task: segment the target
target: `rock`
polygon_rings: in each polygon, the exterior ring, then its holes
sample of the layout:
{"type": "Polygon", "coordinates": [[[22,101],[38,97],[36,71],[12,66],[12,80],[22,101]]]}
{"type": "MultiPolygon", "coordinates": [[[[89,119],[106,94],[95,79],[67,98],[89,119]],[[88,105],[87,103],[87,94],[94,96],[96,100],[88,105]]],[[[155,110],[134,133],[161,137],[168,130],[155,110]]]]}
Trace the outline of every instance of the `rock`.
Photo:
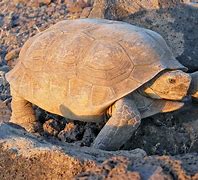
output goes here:
{"type": "Polygon", "coordinates": [[[3,73],[4,74],[7,73],[10,69],[9,70],[9,66],[5,65],[1,66],[0,67],[0,74],[1,78],[3,73]]]}
{"type": "Polygon", "coordinates": [[[6,105],[6,101],[4,101],[0,100],[0,123],[3,122],[8,122],[10,120],[11,114],[11,110],[7,104],[6,105]]]}
{"type": "Polygon", "coordinates": [[[10,97],[9,86],[9,85],[5,78],[5,74],[7,71],[7,70],[6,66],[2,66],[1,68],[0,66],[0,100],[5,100],[10,97]]]}
{"type": "Polygon", "coordinates": [[[85,126],[85,128],[81,142],[81,146],[91,146],[91,144],[94,140],[100,131],[101,127],[100,129],[95,123],[87,123],[85,126]]]}
{"type": "Polygon", "coordinates": [[[151,179],[196,179],[198,176],[198,153],[194,153],[174,156],[146,156],[146,153],[140,149],[129,151],[111,151],[109,152],[86,147],[79,147],[66,143],[46,141],[39,136],[35,136],[26,132],[22,129],[14,125],[2,123],[0,123],[0,160],[1,164],[0,169],[0,179],[73,179],[128,179],[144,179],[142,180],[151,179]]]}
{"type": "Polygon", "coordinates": [[[43,5],[43,4],[47,5],[51,3],[51,0],[33,0],[29,1],[25,0],[14,0],[12,1],[16,4],[20,3],[28,5],[34,7],[38,7],[39,5],[43,5]]]}
{"type": "Polygon", "coordinates": [[[164,173],[162,168],[157,165],[156,166],[154,165],[146,164],[142,164],[143,168],[139,166],[135,167],[137,166],[133,166],[133,170],[138,171],[140,171],[142,175],[142,179],[159,180],[172,179],[171,176],[164,173]],[[151,173],[152,172],[154,173],[151,173]]]}
{"type": "Polygon", "coordinates": [[[187,104],[181,109],[172,113],[160,114],[154,116],[150,118],[143,119],[141,124],[137,131],[125,145],[124,149],[130,149],[139,148],[143,149],[150,155],[158,154],[159,155],[173,155],[186,153],[193,152],[197,152],[198,148],[198,118],[197,120],[198,114],[198,103],[192,103],[187,104]]]}
{"type": "Polygon", "coordinates": [[[140,172],[142,179],[154,179],[152,180],[159,179],[183,179],[187,180],[188,179],[192,179],[197,176],[198,169],[196,166],[197,166],[197,162],[193,165],[188,164],[187,166],[189,167],[187,168],[182,165],[185,163],[186,159],[191,159],[192,162],[195,162],[197,158],[193,159],[195,154],[187,154],[183,156],[173,156],[175,157],[168,156],[164,156],[158,157],[160,156],[151,157],[153,156],[147,157],[146,157],[140,161],[136,161],[130,168],[130,170],[140,172]],[[188,168],[193,168],[193,170],[194,171],[190,171],[188,168]],[[166,169],[166,170],[164,173],[164,169],[166,169]],[[196,167],[197,168],[194,168],[192,167],[196,167]],[[165,172],[169,172],[170,173],[167,173],[165,172]]]}
{"type": "Polygon", "coordinates": [[[87,18],[89,14],[90,10],[90,8],[88,8],[90,5],[89,1],[83,0],[65,0],[65,3],[67,7],[68,12],[67,19],[76,19],[81,17],[82,18],[87,18]]]}
{"type": "Polygon", "coordinates": [[[82,9],[88,6],[89,4],[89,2],[85,0],[65,0],[64,2],[67,6],[68,8],[73,6],[73,7],[77,6],[82,9]]]}
{"type": "Polygon", "coordinates": [[[61,121],[53,120],[55,119],[51,119],[47,120],[43,125],[44,134],[45,132],[47,135],[56,136],[57,136],[59,132],[63,129],[64,129],[64,123],[63,125],[61,121]]]}
{"type": "Polygon", "coordinates": [[[196,121],[185,123],[184,124],[185,129],[186,129],[190,136],[190,143],[191,141],[190,148],[189,146],[191,152],[195,151],[193,152],[197,151],[198,147],[198,118],[196,121]]]}
{"type": "Polygon", "coordinates": [[[83,8],[87,7],[88,6],[84,0],[66,0],[65,3],[67,6],[69,12],[72,13],[78,13],[82,12],[83,8]]]}
{"type": "Polygon", "coordinates": [[[57,140],[56,145],[34,136],[15,126],[6,124],[0,124],[0,160],[1,164],[0,169],[0,179],[30,179],[35,178],[35,173],[37,179],[71,179],[78,174],[85,172],[88,168],[92,167],[96,167],[103,162],[115,156],[121,156],[121,158],[127,158],[128,161],[137,159],[145,157],[145,152],[141,150],[135,150],[125,154],[125,151],[115,152],[107,152],[90,148],[81,147],[81,148],[68,144],[60,144],[57,140]]]}
{"type": "Polygon", "coordinates": [[[105,161],[99,166],[90,167],[85,173],[82,173],[76,177],[77,180],[90,179],[117,179],[117,180],[122,179],[131,180],[129,179],[136,180],[141,180],[141,178],[140,174],[136,171],[133,172],[127,171],[127,167],[128,167],[130,162],[125,158],[121,157],[114,157],[110,159],[105,161]]]}
{"type": "MultiPolygon", "coordinates": [[[[6,53],[6,48],[3,44],[1,45],[0,43],[0,67],[4,65],[4,60],[6,53]]],[[[3,29],[2,31],[0,28],[0,38],[2,38],[3,29]]]]}
{"type": "Polygon", "coordinates": [[[193,2],[193,0],[190,2],[186,2],[186,4],[193,7],[198,8],[198,1],[194,0],[193,2]]]}
{"type": "Polygon", "coordinates": [[[19,54],[21,48],[16,48],[18,49],[15,49],[11,51],[6,54],[5,59],[7,61],[14,60],[12,59],[18,58],[19,54]]]}
{"type": "Polygon", "coordinates": [[[50,4],[51,2],[51,0],[38,0],[39,4],[50,4]]]}
{"type": "Polygon", "coordinates": [[[69,143],[72,142],[77,141],[82,139],[83,134],[85,130],[83,125],[82,127],[81,124],[82,126],[82,123],[80,123],[81,125],[77,124],[74,123],[74,122],[70,122],[65,126],[64,130],[63,130],[58,134],[58,138],[62,140],[60,141],[69,142],[69,143]]]}
{"type": "Polygon", "coordinates": [[[58,138],[63,142],[73,143],[74,144],[80,146],[91,146],[92,143],[100,131],[101,127],[101,125],[100,124],[92,123],[74,122],[70,122],[68,123],[67,123],[64,129],[65,130],[60,131],[58,135],[58,138]]]}
{"type": "Polygon", "coordinates": [[[198,149],[198,113],[197,102],[196,102],[191,105],[187,107],[186,107],[185,111],[178,111],[180,112],[175,115],[178,116],[179,121],[184,123],[182,124],[183,130],[187,132],[189,136],[189,140],[188,140],[190,143],[188,152],[196,152],[198,149]]]}
{"type": "Polygon", "coordinates": [[[127,17],[133,14],[140,12],[150,11],[154,10],[158,10],[164,8],[174,7],[183,2],[187,2],[189,0],[172,0],[168,1],[160,0],[151,0],[153,1],[139,0],[134,1],[132,0],[95,0],[93,6],[93,8],[91,12],[89,17],[92,18],[96,17],[99,18],[118,19],[122,19],[127,17]]]}
{"type": "Polygon", "coordinates": [[[81,16],[80,14],[80,18],[88,18],[89,15],[92,9],[92,7],[85,7],[82,11],[81,16]]]}
{"type": "Polygon", "coordinates": [[[4,23],[4,15],[2,14],[0,14],[0,27],[2,27],[4,23]]]}
{"type": "Polygon", "coordinates": [[[150,176],[149,177],[150,180],[156,180],[157,178],[157,180],[172,179],[171,175],[168,175],[164,173],[162,168],[161,167],[157,167],[152,175],[150,176]]]}
{"type": "Polygon", "coordinates": [[[175,0],[168,1],[160,0],[152,1],[152,3],[148,4],[151,1],[115,0],[96,0],[94,3],[93,8],[89,16],[90,17],[111,19],[124,21],[129,23],[150,29],[155,31],[162,35],[170,47],[173,53],[178,60],[184,65],[188,67],[190,72],[197,71],[198,69],[198,51],[197,53],[198,45],[198,34],[196,30],[198,27],[198,8],[193,7],[186,4],[187,0],[185,1],[179,0],[173,1],[175,0]]]}
{"type": "Polygon", "coordinates": [[[15,14],[12,14],[10,21],[10,25],[12,29],[13,28],[19,25],[19,15],[15,14]]]}
{"type": "Polygon", "coordinates": [[[97,17],[98,18],[118,19],[119,19],[123,17],[126,17],[131,14],[144,10],[160,9],[159,8],[159,4],[158,0],[147,1],[143,0],[135,0],[137,1],[129,0],[95,0],[93,6],[93,8],[89,16],[91,18],[97,17]]]}

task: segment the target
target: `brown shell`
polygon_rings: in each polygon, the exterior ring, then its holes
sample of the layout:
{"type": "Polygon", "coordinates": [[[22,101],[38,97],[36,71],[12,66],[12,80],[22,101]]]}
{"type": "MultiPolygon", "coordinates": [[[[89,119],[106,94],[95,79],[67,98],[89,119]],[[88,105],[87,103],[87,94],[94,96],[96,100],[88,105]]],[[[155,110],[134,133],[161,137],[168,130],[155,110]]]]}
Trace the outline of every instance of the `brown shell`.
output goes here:
{"type": "Polygon", "coordinates": [[[33,103],[48,111],[67,117],[82,120],[96,120],[105,110],[109,106],[118,99],[130,93],[157,75],[157,74],[165,69],[185,69],[173,56],[162,37],[158,34],[152,31],[125,23],[116,21],[93,19],[80,19],[78,20],[68,20],[62,21],[31,38],[26,42],[22,49],[19,57],[20,61],[12,71],[7,74],[7,78],[13,88],[23,97],[33,103]]]}

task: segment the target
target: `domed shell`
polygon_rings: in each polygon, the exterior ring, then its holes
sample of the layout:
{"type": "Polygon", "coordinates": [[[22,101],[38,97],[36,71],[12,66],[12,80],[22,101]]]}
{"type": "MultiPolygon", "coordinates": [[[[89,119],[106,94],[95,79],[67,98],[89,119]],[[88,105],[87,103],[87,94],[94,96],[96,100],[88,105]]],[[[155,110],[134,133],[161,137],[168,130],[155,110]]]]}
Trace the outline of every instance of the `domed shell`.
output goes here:
{"type": "Polygon", "coordinates": [[[106,108],[118,99],[132,92],[154,77],[160,72],[166,69],[186,69],[173,56],[164,39],[158,34],[152,31],[122,22],[106,20],[92,19],[80,19],[78,20],[68,20],[62,21],[44,31],[29,39],[22,48],[19,58],[19,62],[13,70],[7,74],[7,79],[15,90],[25,98],[31,102],[50,112],[68,117],[83,120],[96,118],[103,114],[106,108]]]}

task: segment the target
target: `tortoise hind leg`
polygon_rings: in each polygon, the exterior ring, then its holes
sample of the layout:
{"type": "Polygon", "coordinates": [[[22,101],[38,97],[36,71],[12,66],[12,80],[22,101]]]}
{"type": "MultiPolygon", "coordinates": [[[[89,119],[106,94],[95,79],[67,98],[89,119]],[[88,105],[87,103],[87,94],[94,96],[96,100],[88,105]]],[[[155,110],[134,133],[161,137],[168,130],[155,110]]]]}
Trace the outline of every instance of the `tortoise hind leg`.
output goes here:
{"type": "Polygon", "coordinates": [[[125,97],[115,102],[115,103],[112,108],[112,116],[105,125],[100,132],[96,138],[93,144],[93,147],[96,148],[106,150],[119,150],[123,144],[124,146],[124,144],[128,141],[140,124],[141,119],[140,114],[133,100],[129,99],[125,97]]]}
{"type": "Polygon", "coordinates": [[[36,128],[37,125],[38,127],[38,124],[36,120],[35,114],[32,107],[32,104],[28,101],[21,97],[12,89],[11,90],[12,99],[11,106],[12,110],[12,114],[10,122],[17,124],[21,126],[27,130],[29,132],[35,132],[36,128]]]}

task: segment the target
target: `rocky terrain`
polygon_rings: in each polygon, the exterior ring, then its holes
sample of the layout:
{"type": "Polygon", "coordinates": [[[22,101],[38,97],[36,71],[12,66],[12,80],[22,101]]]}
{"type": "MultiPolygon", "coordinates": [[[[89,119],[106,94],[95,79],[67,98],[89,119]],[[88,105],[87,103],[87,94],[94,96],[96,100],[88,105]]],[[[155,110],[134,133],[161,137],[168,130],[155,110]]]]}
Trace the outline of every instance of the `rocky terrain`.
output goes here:
{"type": "Polygon", "coordinates": [[[26,40],[30,37],[61,20],[66,19],[82,18],[91,17],[121,20],[157,31],[164,37],[179,61],[189,68],[189,73],[198,70],[198,34],[196,30],[198,27],[198,10],[196,3],[192,3],[188,0],[183,1],[177,0],[164,1],[162,0],[145,1],[117,0],[97,0],[93,1],[73,0],[59,0],[55,1],[45,0],[30,1],[22,0],[0,0],[0,173],[0,179],[62,179],[70,179],[74,177],[78,179],[160,179],[198,179],[198,104],[190,99],[186,99],[186,106],[180,110],[173,113],[159,114],[143,120],[141,126],[135,134],[123,148],[123,150],[115,152],[108,152],[96,150],[89,147],[104,124],[84,123],[78,122],[63,118],[46,112],[35,106],[35,109],[38,120],[43,123],[43,131],[33,135],[27,133],[22,129],[14,125],[6,124],[9,120],[11,114],[9,86],[5,79],[5,73],[15,66],[20,49],[26,40]]]}

